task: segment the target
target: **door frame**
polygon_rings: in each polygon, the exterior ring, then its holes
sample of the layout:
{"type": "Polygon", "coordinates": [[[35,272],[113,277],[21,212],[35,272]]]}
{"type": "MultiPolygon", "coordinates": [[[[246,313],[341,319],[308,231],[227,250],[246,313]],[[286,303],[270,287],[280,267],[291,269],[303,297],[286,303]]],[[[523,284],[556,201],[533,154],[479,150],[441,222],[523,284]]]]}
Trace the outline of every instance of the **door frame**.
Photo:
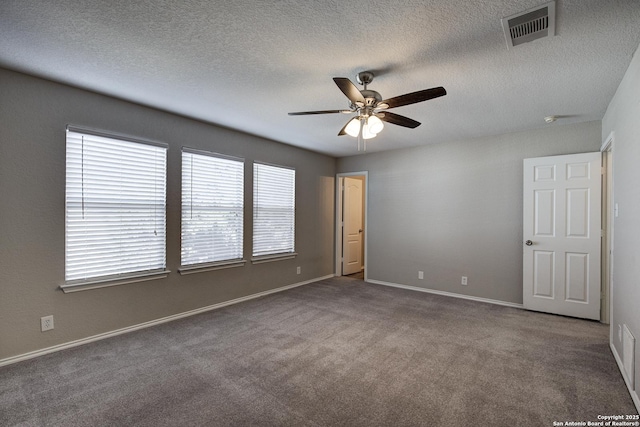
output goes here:
{"type": "Polygon", "coordinates": [[[601,322],[610,325],[610,339],[613,343],[614,332],[612,319],[613,311],[613,274],[614,252],[614,221],[615,217],[614,210],[614,182],[613,178],[614,156],[614,143],[615,135],[613,130],[603,142],[600,149],[603,159],[603,183],[602,187],[603,199],[602,208],[603,218],[602,265],[603,277],[602,286],[602,296],[606,310],[601,313],[601,322]]]}
{"type": "Polygon", "coordinates": [[[364,241],[363,249],[364,271],[364,280],[367,281],[368,277],[368,252],[367,248],[368,244],[368,194],[369,188],[368,175],[368,171],[341,173],[336,174],[336,178],[335,225],[335,276],[342,276],[342,245],[343,241],[342,230],[342,214],[343,208],[342,204],[343,196],[343,187],[344,177],[349,177],[360,176],[364,177],[363,203],[364,221],[364,231],[363,235],[364,241]]]}

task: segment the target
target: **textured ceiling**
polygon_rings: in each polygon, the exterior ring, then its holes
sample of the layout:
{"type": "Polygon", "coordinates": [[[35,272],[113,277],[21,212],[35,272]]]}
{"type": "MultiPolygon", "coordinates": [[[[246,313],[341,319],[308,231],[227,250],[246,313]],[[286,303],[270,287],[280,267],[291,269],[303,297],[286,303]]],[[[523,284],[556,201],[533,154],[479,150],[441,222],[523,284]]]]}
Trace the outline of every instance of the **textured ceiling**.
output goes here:
{"type": "Polygon", "coordinates": [[[374,70],[377,75],[370,87],[386,98],[441,85],[449,92],[445,97],[392,110],[423,123],[414,130],[388,124],[368,145],[368,152],[465,139],[568,123],[601,119],[640,41],[640,0],[557,0],[556,36],[508,49],[499,19],[539,5],[547,0],[377,0],[356,2],[344,0],[244,0],[222,1],[200,0],[0,0],[0,66],[21,71],[328,154],[341,156],[357,154],[355,138],[336,135],[349,118],[342,114],[288,117],[287,112],[347,108],[347,100],[331,79],[336,76],[354,79],[357,71],[374,70]],[[556,123],[547,126],[542,119],[549,114],[562,116],[556,123]]]}

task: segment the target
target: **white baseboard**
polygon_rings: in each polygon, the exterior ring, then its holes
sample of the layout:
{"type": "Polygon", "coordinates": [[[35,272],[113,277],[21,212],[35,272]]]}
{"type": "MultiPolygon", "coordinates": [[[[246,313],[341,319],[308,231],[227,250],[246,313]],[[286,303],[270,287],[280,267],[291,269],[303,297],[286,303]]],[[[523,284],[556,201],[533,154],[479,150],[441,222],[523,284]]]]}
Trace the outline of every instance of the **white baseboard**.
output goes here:
{"type": "Polygon", "coordinates": [[[415,291],[440,295],[486,303],[505,306],[515,308],[523,308],[522,304],[508,302],[479,297],[472,296],[442,291],[419,287],[388,282],[370,279],[367,279],[366,282],[369,283],[393,287],[415,291]]]}
{"type": "Polygon", "coordinates": [[[636,391],[631,388],[629,383],[625,374],[623,362],[618,353],[615,347],[611,341],[610,344],[610,348],[619,369],[622,377],[634,403],[636,409],[640,414],[640,399],[636,391]]]}
{"type": "Polygon", "coordinates": [[[217,309],[268,295],[334,277],[334,274],[328,275],[288,285],[246,296],[177,314],[146,322],[131,326],[73,341],[34,351],[14,356],[0,360],[0,367],[11,364],[45,355],[51,353],[75,347],[108,338],[165,323],[217,309]]]}

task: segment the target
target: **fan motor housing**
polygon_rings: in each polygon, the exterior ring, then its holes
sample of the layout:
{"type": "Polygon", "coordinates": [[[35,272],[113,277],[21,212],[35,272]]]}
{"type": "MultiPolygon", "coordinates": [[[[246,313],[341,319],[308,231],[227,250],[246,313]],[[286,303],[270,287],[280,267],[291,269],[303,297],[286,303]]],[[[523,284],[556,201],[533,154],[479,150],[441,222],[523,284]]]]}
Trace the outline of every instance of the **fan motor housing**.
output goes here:
{"type": "Polygon", "coordinates": [[[376,104],[378,102],[382,100],[382,98],[380,94],[376,91],[370,90],[365,89],[360,91],[364,98],[365,98],[366,104],[368,106],[372,106],[376,104]]]}

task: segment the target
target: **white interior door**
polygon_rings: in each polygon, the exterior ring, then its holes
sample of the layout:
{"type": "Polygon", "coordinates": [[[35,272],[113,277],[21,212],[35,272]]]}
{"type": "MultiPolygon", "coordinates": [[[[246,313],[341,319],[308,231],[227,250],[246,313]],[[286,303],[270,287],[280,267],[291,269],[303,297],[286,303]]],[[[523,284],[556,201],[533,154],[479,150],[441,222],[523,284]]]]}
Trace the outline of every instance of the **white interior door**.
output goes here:
{"type": "Polygon", "coordinates": [[[524,160],[523,228],[523,305],[527,309],[596,320],[600,319],[600,284],[601,204],[601,152],[527,159],[524,160]]]}
{"type": "Polygon", "coordinates": [[[343,225],[343,269],[342,274],[346,275],[360,272],[362,268],[362,240],[363,226],[362,222],[363,214],[363,201],[362,180],[349,177],[344,177],[343,225]]]}

